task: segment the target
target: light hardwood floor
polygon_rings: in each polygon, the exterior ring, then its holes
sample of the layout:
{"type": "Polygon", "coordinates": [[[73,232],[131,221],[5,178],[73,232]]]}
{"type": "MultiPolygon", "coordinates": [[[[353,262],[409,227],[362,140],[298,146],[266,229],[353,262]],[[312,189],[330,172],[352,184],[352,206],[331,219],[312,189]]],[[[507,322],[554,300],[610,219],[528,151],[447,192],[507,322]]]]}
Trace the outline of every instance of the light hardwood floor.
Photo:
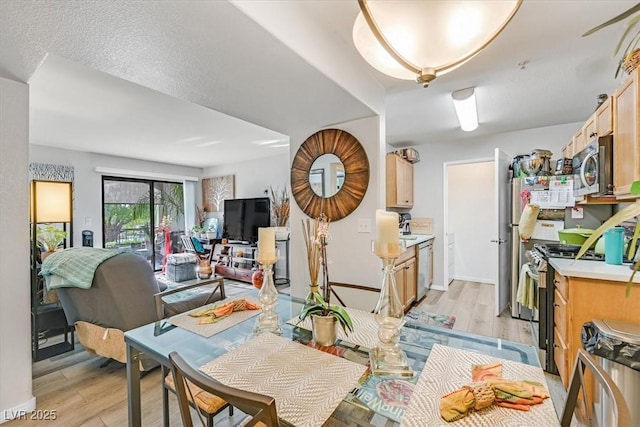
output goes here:
{"type": "MultiPolygon", "coordinates": [[[[37,409],[56,411],[57,419],[52,421],[14,420],[4,424],[8,427],[37,426],[59,426],[63,427],[86,426],[110,426],[119,427],[127,425],[126,380],[124,365],[114,361],[106,367],[100,368],[105,358],[89,355],[80,348],[75,351],[46,360],[34,364],[33,392],[37,399],[37,409]]],[[[419,306],[421,310],[457,316],[454,329],[476,333],[528,344],[533,343],[529,322],[513,319],[507,314],[496,318],[493,313],[493,286],[474,282],[454,281],[446,293],[431,290],[419,306]]],[[[144,376],[141,381],[143,417],[143,426],[162,426],[161,372],[157,369],[144,376]]],[[[547,375],[547,380],[555,403],[564,399],[564,391],[556,375],[547,375]]],[[[226,411],[216,417],[216,426],[225,427],[235,424],[243,417],[239,412],[230,420],[226,411]]],[[[170,395],[171,426],[182,426],[175,397],[170,395]]]]}

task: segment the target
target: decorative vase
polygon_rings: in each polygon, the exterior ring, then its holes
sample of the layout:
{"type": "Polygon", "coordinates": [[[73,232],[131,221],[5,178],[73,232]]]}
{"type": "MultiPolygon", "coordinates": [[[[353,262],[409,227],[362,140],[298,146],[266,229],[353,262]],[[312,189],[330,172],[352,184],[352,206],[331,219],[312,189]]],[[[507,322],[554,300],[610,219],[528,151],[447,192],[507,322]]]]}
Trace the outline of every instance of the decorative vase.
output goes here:
{"type": "Polygon", "coordinates": [[[211,266],[208,262],[209,261],[200,261],[196,267],[196,275],[198,279],[209,279],[211,276],[213,272],[211,266]]]}
{"type": "Polygon", "coordinates": [[[276,240],[288,240],[289,236],[289,229],[286,227],[275,227],[275,236],[276,240]]]}
{"type": "Polygon", "coordinates": [[[337,321],[335,317],[331,315],[324,316],[316,315],[312,315],[312,333],[313,339],[317,345],[324,346],[329,346],[334,345],[337,338],[336,328],[337,324],[337,321]]]}
{"type": "Polygon", "coordinates": [[[276,311],[278,298],[278,294],[273,279],[273,265],[277,259],[260,262],[263,270],[263,279],[262,286],[258,295],[259,300],[261,304],[261,313],[257,316],[257,320],[253,330],[254,335],[259,335],[263,333],[270,333],[282,335],[282,328],[280,324],[280,317],[276,311]]]}

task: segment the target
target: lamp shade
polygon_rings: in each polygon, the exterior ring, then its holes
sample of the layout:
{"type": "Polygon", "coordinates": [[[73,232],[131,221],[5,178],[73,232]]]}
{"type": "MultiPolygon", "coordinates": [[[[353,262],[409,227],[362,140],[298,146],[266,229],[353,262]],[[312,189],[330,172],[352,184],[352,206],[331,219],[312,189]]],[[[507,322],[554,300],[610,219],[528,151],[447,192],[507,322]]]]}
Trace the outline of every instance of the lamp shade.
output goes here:
{"type": "Polygon", "coordinates": [[[426,83],[437,76],[453,70],[476,55],[498,35],[516,13],[522,1],[518,0],[484,1],[479,0],[465,1],[439,1],[359,0],[361,12],[357,16],[353,29],[353,38],[356,48],[368,63],[383,73],[399,79],[414,80],[417,76],[419,82],[426,83]]]}
{"type": "Polygon", "coordinates": [[[463,131],[474,131],[478,126],[478,118],[477,107],[474,88],[466,88],[453,92],[452,97],[456,113],[460,126],[463,131]]]}
{"type": "Polygon", "coordinates": [[[48,223],[71,222],[72,214],[72,184],[69,182],[47,181],[32,181],[31,186],[31,223],[48,223]]]}

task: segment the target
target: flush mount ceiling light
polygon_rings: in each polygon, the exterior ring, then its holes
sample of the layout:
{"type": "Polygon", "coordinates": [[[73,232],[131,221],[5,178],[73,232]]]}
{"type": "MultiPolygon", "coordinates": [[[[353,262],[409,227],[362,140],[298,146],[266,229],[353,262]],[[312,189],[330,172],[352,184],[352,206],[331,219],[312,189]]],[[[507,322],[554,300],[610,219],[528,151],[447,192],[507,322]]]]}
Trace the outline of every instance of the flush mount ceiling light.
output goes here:
{"type": "Polygon", "coordinates": [[[452,94],[453,103],[460,126],[463,131],[474,131],[478,126],[478,121],[477,108],[474,87],[454,91],[452,94]]]}
{"type": "Polygon", "coordinates": [[[427,87],[431,80],[458,67],[472,58],[490,43],[505,27],[520,7],[522,0],[483,1],[479,0],[463,1],[446,1],[358,0],[361,12],[357,16],[353,30],[353,38],[356,48],[368,63],[383,73],[396,78],[408,80],[415,80],[427,87]]]}

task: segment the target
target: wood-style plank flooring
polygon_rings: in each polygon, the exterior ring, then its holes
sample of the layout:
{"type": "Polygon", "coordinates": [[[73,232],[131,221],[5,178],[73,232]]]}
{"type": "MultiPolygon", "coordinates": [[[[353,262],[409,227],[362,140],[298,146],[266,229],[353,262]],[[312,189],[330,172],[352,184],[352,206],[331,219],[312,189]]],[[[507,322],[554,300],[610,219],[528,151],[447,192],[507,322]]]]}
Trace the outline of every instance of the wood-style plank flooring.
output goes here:
{"type": "MultiPolygon", "coordinates": [[[[36,397],[38,410],[56,410],[57,419],[52,421],[14,420],[6,423],[6,427],[39,426],[63,427],[86,426],[108,426],[119,427],[127,425],[127,406],[126,377],[124,365],[115,361],[101,368],[104,358],[89,355],[79,347],[75,351],[33,364],[33,392],[36,397]]],[[[534,344],[529,322],[513,319],[508,313],[496,318],[493,313],[493,286],[474,282],[454,281],[446,292],[430,290],[419,306],[421,310],[457,316],[454,329],[492,336],[523,343],[534,344]]],[[[141,381],[143,426],[162,426],[161,372],[157,368],[143,377],[141,381]]],[[[550,390],[556,405],[564,400],[564,391],[557,376],[546,375],[550,390]]],[[[227,427],[237,423],[243,418],[239,410],[231,420],[226,411],[216,417],[216,426],[227,427]]],[[[175,397],[170,394],[170,426],[182,426],[175,397]]]]}

